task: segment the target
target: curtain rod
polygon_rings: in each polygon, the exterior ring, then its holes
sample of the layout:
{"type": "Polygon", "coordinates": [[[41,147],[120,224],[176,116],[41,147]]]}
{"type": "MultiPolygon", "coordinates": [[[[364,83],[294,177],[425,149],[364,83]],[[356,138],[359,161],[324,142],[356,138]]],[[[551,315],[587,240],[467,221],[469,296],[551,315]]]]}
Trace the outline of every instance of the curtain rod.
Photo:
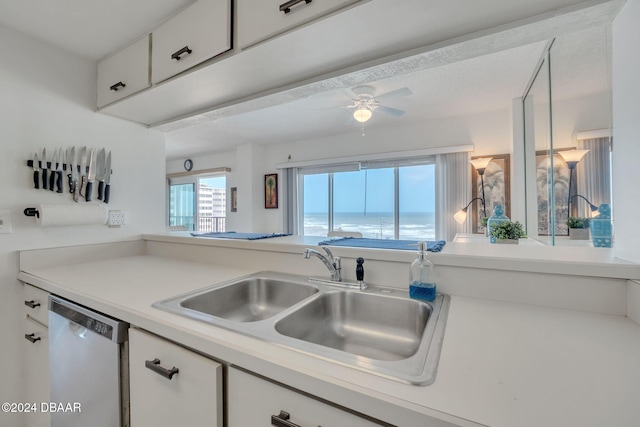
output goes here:
{"type": "Polygon", "coordinates": [[[218,167],[220,168],[215,168],[198,170],[181,172],[168,174],[165,176],[169,179],[173,178],[189,176],[206,174],[213,173],[227,172],[231,172],[231,168],[225,167],[218,167]]]}
{"type": "Polygon", "coordinates": [[[400,159],[415,157],[458,152],[467,152],[474,151],[475,148],[473,144],[462,145],[435,147],[417,150],[368,154],[341,157],[320,159],[303,161],[296,161],[276,164],[276,169],[281,169],[299,167],[318,166],[331,164],[368,161],[400,159]]]}

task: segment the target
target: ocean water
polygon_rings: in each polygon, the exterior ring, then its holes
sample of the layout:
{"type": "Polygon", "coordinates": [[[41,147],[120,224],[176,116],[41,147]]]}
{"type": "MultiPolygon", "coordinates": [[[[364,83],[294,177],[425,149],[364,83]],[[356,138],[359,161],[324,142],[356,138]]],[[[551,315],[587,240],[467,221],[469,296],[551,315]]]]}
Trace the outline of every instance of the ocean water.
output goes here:
{"type": "MultiPolygon", "coordinates": [[[[343,213],[335,212],[334,217],[334,230],[361,232],[365,238],[388,239],[394,239],[394,213],[360,213],[343,213]]],[[[399,223],[399,239],[405,239],[416,240],[420,239],[429,240],[435,240],[435,213],[401,213],[399,223]]],[[[324,213],[304,213],[304,235],[315,236],[326,236],[329,230],[328,223],[328,215],[324,213]]]]}

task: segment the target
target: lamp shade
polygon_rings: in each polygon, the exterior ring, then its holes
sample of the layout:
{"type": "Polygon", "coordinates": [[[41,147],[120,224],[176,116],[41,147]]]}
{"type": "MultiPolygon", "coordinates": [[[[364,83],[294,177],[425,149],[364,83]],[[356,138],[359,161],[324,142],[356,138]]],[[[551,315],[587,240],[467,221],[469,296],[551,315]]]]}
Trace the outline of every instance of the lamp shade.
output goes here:
{"type": "Polygon", "coordinates": [[[588,150],[567,150],[565,151],[559,151],[558,154],[566,161],[564,162],[576,164],[590,151],[588,150]]]}
{"type": "Polygon", "coordinates": [[[467,212],[466,208],[462,208],[464,209],[460,209],[454,216],[454,218],[458,224],[463,224],[465,221],[467,216],[467,212]]]}
{"type": "Polygon", "coordinates": [[[492,157],[486,157],[482,158],[478,158],[470,160],[470,162],[479,173],[484,171],[492,159],[492,157]]]}
{"type": "Polygon", "coordinates": [[[366,108],[359,108],[353,112],[353,118],[359,122],[365,122],[369,120],[372,116],[372,111],[366,108]]]}

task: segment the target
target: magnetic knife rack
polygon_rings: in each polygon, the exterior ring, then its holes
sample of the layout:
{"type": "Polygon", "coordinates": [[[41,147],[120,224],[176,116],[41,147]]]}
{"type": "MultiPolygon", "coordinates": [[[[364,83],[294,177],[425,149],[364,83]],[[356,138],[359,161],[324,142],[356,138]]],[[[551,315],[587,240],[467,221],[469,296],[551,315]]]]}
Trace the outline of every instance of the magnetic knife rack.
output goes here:
{"type": "MultiPolygon", "coordinates": [[[[58,164],[55,162],[46,162],[47,168],[45,169],[50,170],[54,170],[50,168],[53,166],[55,166],[58,164]]],[[[27,160],[27,166],[31,168],[33,168],[33,160],[27,160]]],[[[44,162],[40,161],[38,161],[38,166],[40,169],[44,169],[43,166],[44,162]]],[[[68,168],[68,164],[64,163],[63,164],[63,169],[65,172],[68,168]]],[[[81,165],[77,165],[77,169],[80,174],[81,172],[81,165]]],[[[86,171],[84,172],[88,173],[89,169],[89,168],[88,164],[86,167],[86,171]]],[[[111,169],[111,173],[113,174],[113,169],[111,169]]]]}

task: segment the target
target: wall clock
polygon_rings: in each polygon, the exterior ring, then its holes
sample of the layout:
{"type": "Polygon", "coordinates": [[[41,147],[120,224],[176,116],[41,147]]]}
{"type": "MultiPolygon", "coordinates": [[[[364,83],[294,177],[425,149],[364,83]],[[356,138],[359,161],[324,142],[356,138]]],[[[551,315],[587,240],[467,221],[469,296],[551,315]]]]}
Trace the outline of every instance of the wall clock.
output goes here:
{"type": "Polygon", "coordinates": [[[193,167],[193,161],[190,159],[186,159],[184,163],[184,169],[187,171],[191,171],[193,167]]]}

